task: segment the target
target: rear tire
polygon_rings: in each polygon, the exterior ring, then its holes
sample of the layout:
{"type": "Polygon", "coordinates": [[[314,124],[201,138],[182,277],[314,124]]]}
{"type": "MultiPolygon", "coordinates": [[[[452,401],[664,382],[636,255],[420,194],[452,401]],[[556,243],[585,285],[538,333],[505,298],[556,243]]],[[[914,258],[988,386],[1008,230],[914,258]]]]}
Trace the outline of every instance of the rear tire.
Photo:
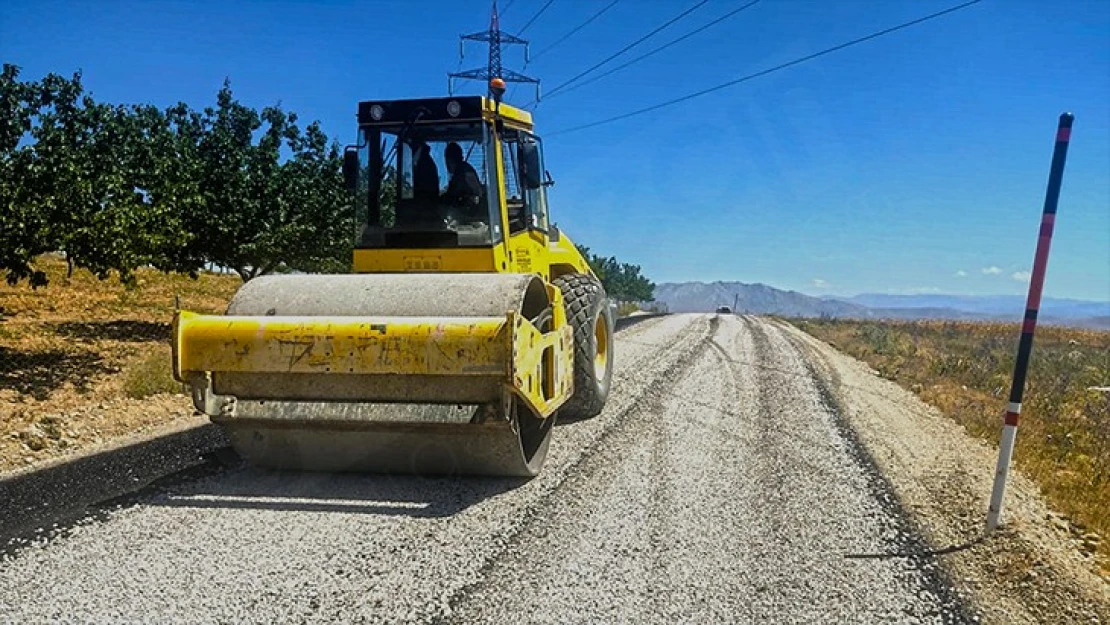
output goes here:
{"type": "Polygon", "coordinates": [[[560,408],[560,418],[585,419],[598,415],[605,405],[610,389],[613,364],[613,343],[614,321],[608,298],[602,285],[596,278],[587,274],[573,273],[558,277],[552,282],[561,289],[568,322],[572,329],[574,340],[574,389],[572,397],[560,408]]]}

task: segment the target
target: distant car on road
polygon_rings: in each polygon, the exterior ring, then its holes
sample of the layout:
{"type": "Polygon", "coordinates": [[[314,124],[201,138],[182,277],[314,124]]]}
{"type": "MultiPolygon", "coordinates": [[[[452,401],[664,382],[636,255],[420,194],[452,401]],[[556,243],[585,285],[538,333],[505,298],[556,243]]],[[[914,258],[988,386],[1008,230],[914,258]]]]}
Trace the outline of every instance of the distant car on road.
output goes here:
{"type": "Polygon", "coordinates": [[[731,314],[732,312],[731,308],[727,306],[721,306],[717,308],[716,312],[720,314],[731,314]]]}

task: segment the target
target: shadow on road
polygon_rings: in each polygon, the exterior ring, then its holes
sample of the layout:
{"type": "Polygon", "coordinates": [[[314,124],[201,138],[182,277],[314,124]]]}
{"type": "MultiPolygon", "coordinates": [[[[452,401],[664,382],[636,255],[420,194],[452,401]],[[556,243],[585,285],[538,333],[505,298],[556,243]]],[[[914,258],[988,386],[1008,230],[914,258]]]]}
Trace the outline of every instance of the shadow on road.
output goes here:
{"type": "Polygon", "coordinates": [[[957,545],[934,549],[913,549],[883,553],[863,554],[845,554],[845,559],[880,559],[903,558],[914,558],[931,557],[949,554],[961,551],[967,550],[983,542],[989,537],[989,534],[983,533],[968,541],[957,545]]]}
{"type": "Polygon", "coordinates": [[[34,537],[37,531],[51,526],[65,532],[77,521],[86,517],[94,517],[115,506],[128,506],[150,493],[162,492],[178,483],[187,483],[223,468],[211,457],[217,449],[226,449],[229,440],[215,425],[205,424],[172,431],[147,439],[131,442],[99,451],[62,459],[42,467],[0,475],[0,554],[5,553],[16,539],[34,537]]]}
{"type": "Polygon", "coordinates": [[[513,490],[528,482],[522,478],[459,477],[426,477],[402,475],[303,472],[271,470],[252,467],[244,467],[191,485],[187,488],[153,497],[145,503],[154,506],[219,509],[260,510],[313,513],[335,513],[389,515],[438,518],[452,516],[479,502],[513,490]]]}
{"type": "Polygon", "coordinates": [[[651,313],[649,314],[621,317],[615,320],[615,330],[620,331],[647,320],[654,319],[665,315],[667,313],[651,313]]]}

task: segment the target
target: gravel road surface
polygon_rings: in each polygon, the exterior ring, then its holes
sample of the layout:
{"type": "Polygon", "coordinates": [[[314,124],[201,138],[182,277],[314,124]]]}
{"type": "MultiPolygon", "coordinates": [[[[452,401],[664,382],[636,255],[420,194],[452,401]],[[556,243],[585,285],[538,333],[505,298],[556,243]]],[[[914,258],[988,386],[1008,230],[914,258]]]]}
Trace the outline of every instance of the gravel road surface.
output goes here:
{"type": "Polygon", "coordinates": [[[80,524],[63,534],[22,546],[0,561],[0,621],[163,622],[582,623],[782,623],[967,622],[968,614],[934,557],[897,555],[925,548],[886,480],[878,473],[798,340],[779,325],[752,316],[676,315],[648,319],[618,332],[614,390],[604,414],[592,420],[558,425],[544,472],[534,480],[438,479],[281,473],[243,467],[180,486],[80,524]]]}

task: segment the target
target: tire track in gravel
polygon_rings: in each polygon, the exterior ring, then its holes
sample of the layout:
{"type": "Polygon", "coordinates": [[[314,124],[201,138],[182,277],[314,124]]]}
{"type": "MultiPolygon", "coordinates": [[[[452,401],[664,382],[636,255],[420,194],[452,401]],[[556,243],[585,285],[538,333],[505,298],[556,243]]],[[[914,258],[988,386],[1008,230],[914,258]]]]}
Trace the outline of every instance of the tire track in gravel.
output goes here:
{"type": "Polygon", "coordinates": [[[545,472],[529,482],[486,479],[464,480],[292,474],[246,468],[190,484],[75,529],[68,537],[34,543],[15,556],[0,560],[0,618],[19,621],[64,618],[129,621],[252,622],[295,621],[426,622],[449,613],[451,600],[486,575],[487,563],[502,555],[550,497],[606,447],[609,436],[670,384],[688,356],[700,349],[710,328],[706,317],[676,316],[638,323],[632,336],[645,338],[641,343],[625,342],[626,330],[618,334],[618,367],[614,394],[602,415],[589,421],[557,426],[545,472]]]}
{"type": "MultiPolygon", "coordinates": [[[[761,431],[769,434],[761,448],[773,469],[762,473],[768,489],[777,495],[768,508],[772,526],[782,529],[795,545],[802,544],[807,551],[794,566],[784,566],[774,571],[782,587],[790,588],[797,579],[795,571],[823,565],[834,573],[823,588],[808,586],[794,598],[804,602],[808,593],[833,594],[836,600],[861,608],[850,615],[850,620],[887,619],[952,623],[972,622],[935,557],[924,555],[927,547],[898,504],[896,496],[840,413],[836,403],[804,353],[777,328],[762,319],[743,317],[754,334],[759,371],[761,431]],[[796,387],[807,405],[802,411],[812,416],[801,427],[783,431],[784,424],[802,425],[795,412],[784,413],[782,409],[801,404],[783,398],[781,388],[796,387]],[[884,603],[866,595],[884,590],[898,600],[884,603]],[[907,558],[889,556],[893,554],[914,554],[907,558]],[[811,522],[797,523],[805,515],[811,522]]],[[[807,614],[806,622],[824,621],[820,614],[807,614]]]]}
{"type": "Polygon", "coordinates": [[[783,332],[781,327],[769,325],[789,342],[796,353],[803,357],[807,373],[818,392],[825,409],[833,418],[833,426],[841,438],[847,443],[850,454],[864,472],[872,497],[887,508],[896,538],[889,553],[904,557],[925,576],[928,587],[949,610],[960,613],[961,618],[970,619],[968,608],[960,597],[942,564],[920,528],[903,505],[893,485],[883,474],[877,463],[847,419],[842,405],[833,388],[835,380],[831,382],[819,373],[818,368],[826,364],[821,361],[823,357],[799,342],[797,337],[783,332]]]}
{"type": "Polygon", "coordinates": [[[754,586],[762,583],[750,575],[745,555],[750,549],[748,533],[758,522],[752,512],[759,505],[746,485],[750,482],[751,456],[755,433],[745,411],[756,402],[756,386],[750,370],[736,366],[729,353],[749,351],[752,337],[745,328],[732,325],[732,317],[725,316],[704,357],[673,390],[664,414],[657,422],[654,450],[659,460],[651,479],[657,486],[652,519],[655,566],[650,621],[664,623],[710,623],[744,621],[752,617],[749,606],[754,586]]]}
{"type": "Polygon", "coordinates": [[[722,317],[719,328],[670,386],[644,405],[581,466],[581,471],[551,495],[501,556],[487,564],[482,579],[452,601],[452,623],[719,622],[963,622],[963,615],[919,564],[887,559],[847,559],[846,554],[885,553],[898,544],[887,510],[872,490],[798,352],[760,320],[722,317]]]}
{"type": "Polygon", "coordinates": [[[709,333],[677,360],[664,377],[669,385],[656,387],[622,415],[621,421],[608,431],[597,451],[584,459],[578,472],[549,497],[503,555],[487,564],[483,578],[455,599],[452,614],[444,623],[501,623],[512,622],[549,623],[646,622],[667,612],[662,603],[657,583],[668,575],[668,564],[653,547],[669,539],[669,528],[653,522],[666,516],[658,511],[676,497],[668,495],[660,477],[666,475],[673,463],[662,427],[671,391],[702,370],[704,361],[715,360],[708,349],[720,321],[713,317],[709,333]]]}

